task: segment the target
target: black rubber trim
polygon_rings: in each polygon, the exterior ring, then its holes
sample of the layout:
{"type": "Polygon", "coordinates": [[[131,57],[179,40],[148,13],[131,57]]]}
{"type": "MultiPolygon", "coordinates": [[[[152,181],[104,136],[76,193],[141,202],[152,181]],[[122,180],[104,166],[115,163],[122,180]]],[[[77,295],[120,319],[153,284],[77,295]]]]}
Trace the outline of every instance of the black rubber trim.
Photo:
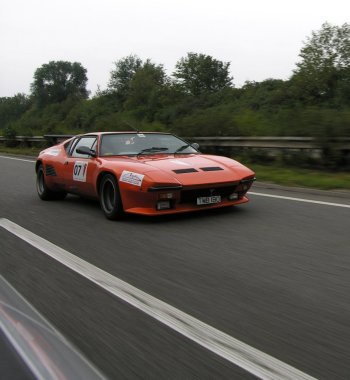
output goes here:
{"type": "Polygon", "coordinates": [[[148,192],[167,191],[178,190],[179,190],[183,189],[181,185],[177,186],[168,186],[152,187],[148,188],[148,192]]]}
{"type": "Polygon", "coordinates": [[[256,180],[255,176],[254,178],[246,179],[241,180],[240,182],[241,184],[250,183],[254,182],[256,180]]]}

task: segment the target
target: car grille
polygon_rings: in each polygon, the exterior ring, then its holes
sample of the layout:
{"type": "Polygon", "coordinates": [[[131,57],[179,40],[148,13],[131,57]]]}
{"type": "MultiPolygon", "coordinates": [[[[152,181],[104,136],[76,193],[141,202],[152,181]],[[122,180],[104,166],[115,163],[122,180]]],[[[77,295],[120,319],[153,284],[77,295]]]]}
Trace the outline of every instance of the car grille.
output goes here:
{"type": "Polygon", "coordinates": [[[206,188],[195,189],[189,190],[182,190],[181,193],[180,203],[196,203],[198,197],[206,197],[210,196],[219,195],[223,198],[227,197],[234,192],[238,184],[237,182],[237,184],[233,184],[229,186],[217,187],[213,186],[206,188]]]}
{"type": "Polygon", "coordinates": [[[46,165],[45,170],[46,176],[56,176],[56,173],[55,168],[51,165],[46,165]]]}

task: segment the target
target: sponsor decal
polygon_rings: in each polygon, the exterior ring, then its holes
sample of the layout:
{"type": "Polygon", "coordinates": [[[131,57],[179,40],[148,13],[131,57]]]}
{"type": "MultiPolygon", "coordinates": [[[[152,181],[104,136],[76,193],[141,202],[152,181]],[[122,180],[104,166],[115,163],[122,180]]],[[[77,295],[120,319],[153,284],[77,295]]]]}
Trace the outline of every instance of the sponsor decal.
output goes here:
{"type": "Polygon", "coordinates": [[[83,161],[76,161],[74,165],[73,172],[73,180],[76,181],[82,182],[86,182],[86,177],[88,165],[88,163],[83,161]]]}
{"type": "Polygon", "coordinates": [[[192,166],[186,162],[185,162],[178,160],[171,160],[170,162],[180,165],[185,166],[192,166]]]}
{"type": "Polygon", "coordinates": [[[126,140],[125,145],[135,144],[133,143],[135,143],[134,139],[136,138],[134,137],[132,137],[128,140],[126,140]]]}
{"type": "Polygon", "coordinates": [[[119,181],[122,182],[128,183],[133,185],[141,187],[143,181],[144,175],[137,173],[126,171],[124,170],[122,173],[119,181]]]}

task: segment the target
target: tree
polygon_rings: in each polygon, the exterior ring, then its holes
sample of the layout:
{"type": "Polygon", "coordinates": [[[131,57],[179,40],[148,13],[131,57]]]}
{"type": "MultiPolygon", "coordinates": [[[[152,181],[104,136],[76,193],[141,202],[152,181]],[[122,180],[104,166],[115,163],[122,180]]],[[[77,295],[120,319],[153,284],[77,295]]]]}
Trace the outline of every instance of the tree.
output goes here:
{"type": "Polygon", "coordinates": [[[111,71],[111,75],[110,80],[108,85],[108,89],[112,92],[116,92],[118,94],[122,101],[124,101],[128,92],[131,81],[136,72],[142,65],[142,60],[138,56],[134,55],[130,55],[115,62],[115,69],[111,71]]]}
{"type": "Polygon", "coordinates": [[[278,79],[269,78],[260,82],[250,81],[246,81],[242,89],[241,103],[250,108],[256,110],[263,109],[267,110],[271,110],[276,109],[282,106],[289,105],[293,103],[291,102],[288,90],[289,82],[278,79]]]}
{"type": "Polygon", "coordinates": [[[185,58],[181,58],[176,65],[176,69],[173,75],[181,85],[185,92],[195,96],[203,94],[216,92],[232,86],[232,77],[229,76],[229,71],[230,63],[217,60],[208,55],[189,52],[185,58]]]}
{"type": "Polygon", "coordinates": [[[0,98],[0,128],[4,128],[7,124],[14,121],[18,119],[30,108],[31,102],[28,96],[19,93],[12,97],[4,97],[0,98]]]}
{"type": "Polygon", "coordinates": [[[324,23],[319,31],[313,31],[311,35],[307,40],[300,52],[301,61],[296,64],[297,68],[294,72],[292,79],[294,83],[299,90],[303,98],[307,98],[318,101],[331,99],[335,96],[338,86],[343,87],[345,86],[344,91],[350,90],[343,82],[349,82],[350,54],[350,24],[344,24],[341,26],[334,26],[328,23],[324,23]]]}
{"type": "Polygon", "coordinates": [[[128,95],[126,103],[126,107],[130,109],[142,107],[145,111],[150,119],[153,115],[149,113],[155,113],[161,106],[160,102],[161,100],[161,93],[166,83],[166,75],[163,66],[154,64],[148,59],[139,69],[138,68],[130,82],[128,95]]]}
{"type": "Polygon", "coordinates": [[[73,63],[65,61],[53,61],[43,65],[35,71],[34,77],[34,81],[31,85],[32,94],[38,105],[42,107],[54,103],[59,103],[65,100],[69,97],[73,97],[79,99],[84,99],[88,97],[88,91],[86,90],[87,78],[86,74],[87,70],[79,63],[75,62],[73,63]]]}

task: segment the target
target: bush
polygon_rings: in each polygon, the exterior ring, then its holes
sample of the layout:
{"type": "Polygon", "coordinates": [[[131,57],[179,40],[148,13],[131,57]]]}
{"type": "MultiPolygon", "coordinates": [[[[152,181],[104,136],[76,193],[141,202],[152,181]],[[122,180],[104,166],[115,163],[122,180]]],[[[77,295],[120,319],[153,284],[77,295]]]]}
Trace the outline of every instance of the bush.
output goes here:
{"type": "Polygon", "coordinates": [[[5,139],[4,145],[7,147],[15,147],[20,144],[16,140],[16,132],[14,128],[10,126],[8,126],[4,129],[4,133],[3,134],[6,140],[5,139]]]}

